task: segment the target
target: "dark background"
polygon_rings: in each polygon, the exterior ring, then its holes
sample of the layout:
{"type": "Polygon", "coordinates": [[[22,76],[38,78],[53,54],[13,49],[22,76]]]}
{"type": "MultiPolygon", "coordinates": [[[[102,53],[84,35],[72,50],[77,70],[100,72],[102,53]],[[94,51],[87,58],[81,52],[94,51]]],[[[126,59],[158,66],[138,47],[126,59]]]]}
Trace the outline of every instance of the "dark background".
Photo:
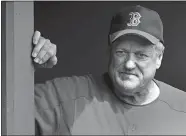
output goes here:
{"type": "Polygon", "coordinates": [[[90,73],[95,74],[101,74],[107,70],[108,61],[107,38],[110,25],[111,16],[122,7],[126,6],[139,4],[141,5],[157,11],[160,15],[164,25],[164,38],[166,47],[161,68],[158,70],[155,78],[165,82],[175,87],[186,91],[186,46],[185,42],[186,38],[186,2],[110,2],[64,2],[34,2],[34,20],[35,30],[39,30],[45,38],[50,39],[52,43],[56,44],[58,48],[57,56],[59,60],[57,66],[51,69],[40,69],[35,72],[35,82],[40,83],[52,79],[56,77],[78,75],[82,75],[90,73]]]}

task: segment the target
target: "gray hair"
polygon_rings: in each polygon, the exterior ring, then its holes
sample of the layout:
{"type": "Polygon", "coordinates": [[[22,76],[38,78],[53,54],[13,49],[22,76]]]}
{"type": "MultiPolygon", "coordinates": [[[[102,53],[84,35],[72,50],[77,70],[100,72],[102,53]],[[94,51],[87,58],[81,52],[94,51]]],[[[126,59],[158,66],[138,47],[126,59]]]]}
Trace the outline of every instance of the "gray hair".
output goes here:
{"type": "Polygon", "coordinates": [[[164,52],[165,47],[164,46],[161,42],[159,42],[153,46],[155,50],[156,50],[158,54],[163,54],[164,52]]]}

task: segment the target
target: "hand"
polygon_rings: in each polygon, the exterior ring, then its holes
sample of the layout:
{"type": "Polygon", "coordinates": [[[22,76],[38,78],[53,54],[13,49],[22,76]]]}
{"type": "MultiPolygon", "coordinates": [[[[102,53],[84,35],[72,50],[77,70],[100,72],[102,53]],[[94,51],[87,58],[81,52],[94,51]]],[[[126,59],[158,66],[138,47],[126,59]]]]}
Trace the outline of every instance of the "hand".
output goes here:
{"type": "Polygon", "coordinates": [[[55,65],[57,64],[57,58],[56,56],[57,48],[55,44],[51,43],[49,39],[44,39],[46,38],[42,37],[40,32],[39,31],[35,31],[34,35],[33,36],[33,43],[35,46],[32,53],[32,57],[34,57],[34,62],[37,63],[43,67],[47,68],[51,68],[55,65]]]}

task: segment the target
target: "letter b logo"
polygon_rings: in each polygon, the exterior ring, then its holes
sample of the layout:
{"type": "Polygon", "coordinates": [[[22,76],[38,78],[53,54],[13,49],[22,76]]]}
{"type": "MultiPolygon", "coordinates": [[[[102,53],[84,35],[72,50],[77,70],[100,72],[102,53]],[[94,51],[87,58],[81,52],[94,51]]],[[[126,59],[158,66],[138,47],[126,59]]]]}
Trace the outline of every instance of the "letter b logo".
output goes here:
{"type": "Polygon", "coordinates": [[[130,22],[126,24],[129,26],[139,26],[137,25],[141,22],[140,21],[141,16],[139,12],[131,12],[128,14],[132,17],[130,17],[130,22]]]}

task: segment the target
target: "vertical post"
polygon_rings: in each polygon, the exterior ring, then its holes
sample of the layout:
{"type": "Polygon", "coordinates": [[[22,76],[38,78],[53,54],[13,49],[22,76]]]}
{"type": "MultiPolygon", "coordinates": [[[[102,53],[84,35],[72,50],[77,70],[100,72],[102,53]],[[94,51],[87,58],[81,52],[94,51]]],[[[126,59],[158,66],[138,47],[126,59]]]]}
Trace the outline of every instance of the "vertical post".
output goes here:
{"type": "Polygon", "coordinates": [[[4,63],[6,68],[4,69],[5,73],[5,86],[2,91],[5,98],[3,103],[6,110],[6,114],[5,125],[3,132],[4,135],[35,135],[34,112],[34,70],[32,64],[31,56],[32,44],[32,38],[34,27],[34,15],[33,2],[5,2],[5,22],[6,20],[5,27],[5,37],[5,41],[3,45],[5,53],[3,53],[4,59],[4,63]]]}
{"type": "Polygon", "coordinates": [[[1,109],[2,113],[1,111],[1,120],[2,124],[1,131],[2,134],[6,134],[6,124],[7,126],[6,119],[6,114],[7,116],[6,108],[7,110],[6,101],[6,78],[7,80],[6,75],[6,46],[5,48],[6,42],[6,4],[5,2],[1,2],[1,18],[2,16],[1,21],[1,54],[2,52],[1,59],[2,64],[1,67],[2,71],[1,76],[2,77],[1,82],[2,87],[1,90],[1,107],[2,105],[1,109]]]}

